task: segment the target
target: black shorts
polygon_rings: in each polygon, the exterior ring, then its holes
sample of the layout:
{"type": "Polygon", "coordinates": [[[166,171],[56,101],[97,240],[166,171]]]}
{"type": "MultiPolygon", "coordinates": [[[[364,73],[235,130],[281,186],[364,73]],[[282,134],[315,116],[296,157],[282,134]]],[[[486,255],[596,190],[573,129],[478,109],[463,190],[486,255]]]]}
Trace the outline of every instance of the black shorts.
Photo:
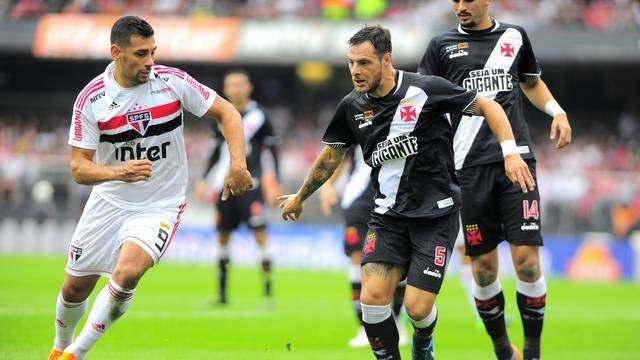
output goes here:
{"type": "MultiPolygon", "coordinates": [[[[463,197],[462,217],[466,254],[470,256],[479,256],[490,252],[495,249],[502,240],[506,239],[511,245],[524,245],[543,246],[541,233],[540,208],[540,198],[537,186],[534,190],[523,193],[519,186],[515,186],[506,176],[503,163],[480,165],[461,169],[457,174],[463,197]]],[[[535,160],[526,160],[530,170],[537,184],[535,160]]]]}
{"type": "Polygon", "coordinates": [[[364,243],[364,240],[368,231],[368,223],[371,211],[374,204],[371,197],[367,197],[364,199],[359,198],[352,203],[351,206],[344,210],[345,229],[344,232],[344,251],[347,256],[351,256],[354,251],[361,251],[364,243]]]}
{"type": "Polygon", "coordinates": [[[397,219],[382,215],[372,213],[369,224],[369,229],[363,249],[362,265],[372,262],[390,263],[404,267],[408,285],[437,294],[441,287],[458,232],[460,228],[458,211],[437,218],[425,219],[397,219]]]}
{"type": "Polygon", "coordinates": [[[250,190],[238,197],[231,196],[224,203],[218,198],[217,208],[218,212],[217,215],[216,226],[219,231],[232,231],[238,228],[240,224],[245,223],[251,229],[255,230],[265,228],[267,223],[264,203],[262,189],[260,187],[250,190]]]}

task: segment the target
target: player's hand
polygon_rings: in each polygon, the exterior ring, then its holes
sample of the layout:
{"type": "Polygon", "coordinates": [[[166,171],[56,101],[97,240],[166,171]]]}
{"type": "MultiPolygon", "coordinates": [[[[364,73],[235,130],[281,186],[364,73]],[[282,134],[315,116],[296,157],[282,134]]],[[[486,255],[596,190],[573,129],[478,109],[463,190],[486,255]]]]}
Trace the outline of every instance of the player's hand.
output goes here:
{"type": "Polygon", "coordinates": [[[561,149],[571,143],[572,137],[572,130],[566,115],[562,114],[554,117],[551,126],[550,135],[550,139],[554,140],[559,132],[559,135],[556,146],[556,149],[561,149]]]}
{"type": "Polygon", "coordinates": [[[221,201],[226,201],[230,196],[239,196],[241,195],[253,187],[253,181],[251,175],[247,169],[246,166],[242,167],[236,167],[232,166],[224,181],[224,185],[221,197],[221,201]]]}
{"type": "Polygon", "coordinates": [[[280,201],[280,207],[282,210],[282,217],[284,221],[290,220],[294,221],[298,220],[304,208],[303,202],[298,198],[297,194],[292,194],[288,195],[284,195],[277,198],[278,201],[280,201]]]}
{"type": "Polygon", "coordinates": [[[505,171],[507,176],[512,183],[516,186],[520,186],[523,192],[526,193],[533,190],[535,186],[535,182],[531,173],[527,165],[524,161],[519,154],[511,154],[504,157],[505,171]]]}
{"type": "Polygon", "coordinates": [[[332,217],[332,207],[337,203],[338,199],[336,190],[331,184],[325,183],[320,189],[319,205],[322,212],[326,217],[332,217]]]}
{"type": "Polygon", "coordinates": [[[139,160],[130,160],[121,165],[116,168],[116,179],[122,181],[129,182],[146,181],[151,177],[152,173],[152,162],[147,159],[143,159],[139,160]]]}

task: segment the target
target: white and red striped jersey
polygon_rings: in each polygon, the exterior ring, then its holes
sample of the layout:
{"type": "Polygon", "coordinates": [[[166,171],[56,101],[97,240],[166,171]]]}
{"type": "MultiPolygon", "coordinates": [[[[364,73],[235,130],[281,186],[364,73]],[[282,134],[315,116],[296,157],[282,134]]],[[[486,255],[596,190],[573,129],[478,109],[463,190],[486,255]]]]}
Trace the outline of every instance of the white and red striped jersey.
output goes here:
{"type": "Polygon", "coordinates": [[[150,180],[131,183],[120,181],[108,181],[94,186],[92,191],[115,206],[128,209],[144,209],[152,207],[176,207],[184,201],[188,176],[183,131],[183,108],[200,118],[210,109],[216,96],[216,92],[198,82],[180,69],[154,64],[148,82],[131,88],[123,88],[114,80],[115,63],[110,63],[103,74],[93,79],[79,94],[74,105],[68,143],[74,147],[95,150],[94,162],[103,165],[119,165],[129,160],[146,158],[154,162],[150,180]]]}

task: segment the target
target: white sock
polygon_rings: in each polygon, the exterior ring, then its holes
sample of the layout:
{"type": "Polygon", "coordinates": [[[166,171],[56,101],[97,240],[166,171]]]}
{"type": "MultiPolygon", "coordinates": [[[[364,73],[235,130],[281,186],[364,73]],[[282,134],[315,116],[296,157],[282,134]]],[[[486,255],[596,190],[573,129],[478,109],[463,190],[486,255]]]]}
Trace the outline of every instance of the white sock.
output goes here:
{"type": "Polygon", "coordinates": [[[502,290],[500,281],[497,278],[494,282],[484,287],[480,287],[475,281],[473,281],[472,292],[474,297],[480,300],[487,300],[499,294],[502,290]]]}
{"type": "Polygon", "coordinates": [[[116,319],[118,319],[128,309],[135,290],[125,289],[120,286],[111,278],[107,285],[101,290],[94,303],[88,318],[81,332],[73,343],[66,348],[64,352],[70,352],[76,355],[79,360],[83,359],[87,352],[104,333],[116,319]]]}
{"type": "Polygon", "coordinates": [[[82,302],[76,303],[69,302],[64,300],[61,293],[57,296],[56,307],[56,313],[55,330],[56,334],[53,345],[53,348],[60,350],[65,349],[72,342],[74,331],[80,319],[86,311],[88,302],[86,300],[82,302]]]}
{"type": "Polygon", "coordinates": [[[392,308],[391,304],[380,306],[361,304],[362,311],[363,315],[363,322],[369,324],[375,324],[380,323],[384,321],[392,315],[392,308]]]}
{"type": "Polygon", "coordinates": [[[228,245],[225,245],[219,244],[218,254],[218,258],[221,259],[229,259],[229,249],[228,245]]]}
{"type": "Polygon", "coordinates": [[[472,269],[470,264],[465,264],[461,264],[459,269],[460,279],[469,305],[471,309],[473,314],[477,315],[477,313],[474,296],[473,295],[473,278],[472,269]]]}
{"type": "Polygon", "coordinates": [[[546,284],[546,280],[542,274],[537,281],[531,282],[525,282],[519,279],[518,278],[517,285],[517,292],[529,297],[539,297],[547,293],[547,289],[546,284]]]}
{"type": "Polygon", "coordinates": [[[270,251],[268,245],[263,245],[265,246],[259,246],[259,250],[260,258],[262,262],[271,260],[271,256],[270,251]]]}

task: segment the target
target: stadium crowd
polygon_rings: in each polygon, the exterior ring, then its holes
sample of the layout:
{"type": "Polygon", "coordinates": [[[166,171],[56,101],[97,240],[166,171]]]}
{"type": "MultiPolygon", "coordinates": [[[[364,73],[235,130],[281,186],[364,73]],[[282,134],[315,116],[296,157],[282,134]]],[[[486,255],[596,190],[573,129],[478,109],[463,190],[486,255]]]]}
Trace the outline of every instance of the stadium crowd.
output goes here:
{"type": "MultiPolygon", "coordinates": [[[[553,214],[547,217],[547,228],[559,231],[591,230],[614,231],[622,236],[640,220],[640,147],[637,140],[640,130],[640,119],[625,111],[618,119],[618,127],[597,135],[589,135],[578,132],[571,147],[559,152],[554,149],[554,143],[546,138],[546,129],[537,129],[536,134],[539,185],[544,195],[543,211],[553,214]]],[[[0,211],[0,217],[15,216],[20,213],[33,216],[51,216],[60,218],[75,216],[89,189],[72,183],[68,174],[67,118],[65,114],[51,115],[44,121],[37,115],[4,114],[0,119],[0,202],[7,204],[0,211]],[[47,207],[47,194],[55,205],[47,207]],[[40,180],[52,184],[50,191],[40,180]]],[[[281,168],[285,188],[290,188],[299,183],[304,175],[299,169],[309,167],[321,147],[318,137],[320,126],[314,121],[291,121],[294,117],[281,108],[274,108],[271,113],[281,120],[275,122],[278,129],[287,129],[297,136],[282,137],[281,168]]],[[[213,145],[206,123],[190,121],[185,128],[187,153],[190,160],[190,175],[198,177],[213,145]]],[[[589,121],[581,118],[579,122],[589,121]]]]}
{"type": "MultiPolygon", "coordinates": [[[[38,17],[47,13],[102,13],[117,14],[130,13],[162,15],[191,15],[240,16],[246,18],[299,18],[303,19],[316,18],[335,20],[356,19],[360,20],[377,19],[423,22],[428,18],[433,27],[449,26],[453,19],[450,15],[450,2],[439,0],[242,0],[4,0],[0,2],[0,18],[19,19],[38,17]]],[[[493,2],[492,10],[496,17],[504,21],[517,23],[527,28],[544,27],[550,26],[571,29],[581,29],[586,28],[605,31],[619,29],[640,28],[640,1],[636,0],[498,0],[493,2]]]]}

